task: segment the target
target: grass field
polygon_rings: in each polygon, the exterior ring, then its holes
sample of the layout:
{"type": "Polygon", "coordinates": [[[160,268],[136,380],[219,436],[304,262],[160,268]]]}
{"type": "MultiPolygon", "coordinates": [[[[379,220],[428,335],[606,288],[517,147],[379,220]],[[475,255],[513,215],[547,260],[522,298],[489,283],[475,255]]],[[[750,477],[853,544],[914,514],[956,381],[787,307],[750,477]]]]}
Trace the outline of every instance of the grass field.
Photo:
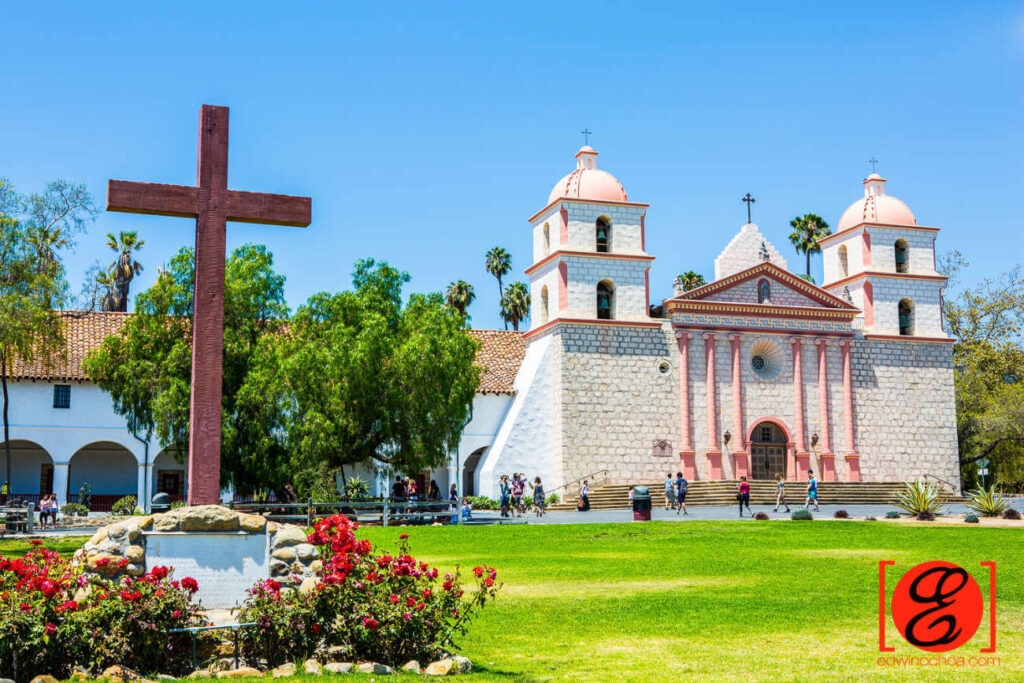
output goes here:
{"type": "MultiPolygon", "coordinates": [[[[665,680],[678,677],[800,680],[811,679],[950,679],[1021,680],[1024,676],[1024,534],[1021,530],[864,522],[817,521],[808,523],[739,521],[635,524],[360,529],[360,533],[386,548],[401,532],[410,532],[413,555],[443,567],[486,563],[498,568],[504,585],[497,602],[484,611],[462,646],[476,666],[475,680],[665,680]],[[998,563],[998,665],[979,667],[891,667],[878,665],[878,560],[896,560],[887,572],[890,589],[904,571],[921,561],[946,559],[973,572],[987,595],[987,580],[978,562],[992,559],[998,563]]],[[[970,644],[951,654],[976,657],[988,638],[984,624],[970,644]]],[[[890,630],[888,641],[897,656],[923,655],[890,630]]],[[[0,552],[9,553],[17,549],[0,542],[0,552]]]]}

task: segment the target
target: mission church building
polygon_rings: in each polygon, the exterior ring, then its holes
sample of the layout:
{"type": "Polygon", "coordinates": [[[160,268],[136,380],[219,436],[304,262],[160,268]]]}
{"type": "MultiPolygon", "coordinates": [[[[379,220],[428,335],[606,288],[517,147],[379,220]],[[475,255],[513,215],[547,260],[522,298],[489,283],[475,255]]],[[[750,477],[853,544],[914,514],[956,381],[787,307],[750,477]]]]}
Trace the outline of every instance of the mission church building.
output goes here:
{"type": "MultiPolygon", "coordinates": [[[[955,341],[943,330],[942,291],[946,279],[936,272],[935,243],[939,228],[920,226],[907,205],[886,193],[886,181],[875,173],[863,181],[863,195],[842,214],[835,233],[821,241],[825,279],[821,288],[788,271],[785,259],[752,222],[743,226],[714,262],[714,281],[651,306],[650,266],[655,257],[646,251],[646,203],[631,201],[619,180],[598,167],[598,153],[587,145],[576,154],[576,168],[555,184],[542,208],[530,217],[534,263],[527,269],[532,305],[528,332],[474,330],[483,378],[458,450],[447,469],[413,474],[423,482],[434,478],[443,490],[458,479],[462,492],[495,496],[500,474],[518,472],[543,478],[547,492],[596,474],[611,484],[651,483],[681,469],[690,481],[748,478],[802,481],[811,469],[824,481],[896,482],[931,476],[959,484],[951,343],[955,341]]],[[[125,314],[64,312],[69,353],[53,367],[16,363],[10,372],[13,461],[12,493],[34,497],[53,490],[60,501],[73,500],[81,483],[90,482],[103,507],[125,494],[185,493],[185,469],[164,444],[141,444],[114,412],[110,398],[89,381],[80,368],[85,355],[122,326],[125,314]]],[[[386,489],[385,471],[361,473],[386,489]]]]}

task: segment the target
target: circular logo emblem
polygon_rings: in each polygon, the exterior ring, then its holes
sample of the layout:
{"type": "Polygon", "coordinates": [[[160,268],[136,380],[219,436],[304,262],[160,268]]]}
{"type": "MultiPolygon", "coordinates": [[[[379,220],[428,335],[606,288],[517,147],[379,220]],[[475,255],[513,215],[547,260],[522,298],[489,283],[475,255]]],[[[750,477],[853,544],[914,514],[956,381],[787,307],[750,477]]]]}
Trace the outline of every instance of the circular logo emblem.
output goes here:
{"type": "Polygon", "coordinates": [[[917,648],[932,652],[944,652],[960,647],[972,638],[980,625],[983,613],[983,600],[980,588],[974,578],[963,568],[947,562],[935,561],[916,565],[899,580],[892,598],[892,615],[896,626],[905,639],[917,648]]]}

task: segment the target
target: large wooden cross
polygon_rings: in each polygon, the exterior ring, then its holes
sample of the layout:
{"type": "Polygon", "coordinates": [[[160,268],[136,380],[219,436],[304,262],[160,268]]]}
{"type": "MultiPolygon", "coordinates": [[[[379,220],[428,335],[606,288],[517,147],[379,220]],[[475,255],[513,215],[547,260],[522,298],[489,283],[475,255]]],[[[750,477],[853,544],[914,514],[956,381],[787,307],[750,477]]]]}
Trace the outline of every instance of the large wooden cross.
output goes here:
{"type": "Polygon", "coordinates": [[[200,110],[197,183],[196,187],[110,180],[108,184],[107,210],[112,211],[195,218],[195,272],[193,318],[193,338],[188,467],[188,504],[217,504],[220,500],[220,469],[225,271],[226,221],[306,227],[311,223],[311,198],[229,190],[227,180],[228,146],[228,107],[202,105],[200,110]]]}

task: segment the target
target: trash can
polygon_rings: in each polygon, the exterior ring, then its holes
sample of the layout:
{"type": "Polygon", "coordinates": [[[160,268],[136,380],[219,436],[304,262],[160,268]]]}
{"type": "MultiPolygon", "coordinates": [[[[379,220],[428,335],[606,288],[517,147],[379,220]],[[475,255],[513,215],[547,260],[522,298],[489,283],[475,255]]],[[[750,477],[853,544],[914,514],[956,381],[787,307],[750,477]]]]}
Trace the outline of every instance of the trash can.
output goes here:
{"type": "Polygon", "coordinates": [[[163,492],[159,492],[153,496],[151,500],[151,513],[164,513],[169,511],[171,507],[168,494],[163,492]]]}
{"type": "Polygon", "coordinates": [[[651,498],[647,486],[634,486],[633,504],[633,517],[634,521],[651,521],[651,498]]]}

